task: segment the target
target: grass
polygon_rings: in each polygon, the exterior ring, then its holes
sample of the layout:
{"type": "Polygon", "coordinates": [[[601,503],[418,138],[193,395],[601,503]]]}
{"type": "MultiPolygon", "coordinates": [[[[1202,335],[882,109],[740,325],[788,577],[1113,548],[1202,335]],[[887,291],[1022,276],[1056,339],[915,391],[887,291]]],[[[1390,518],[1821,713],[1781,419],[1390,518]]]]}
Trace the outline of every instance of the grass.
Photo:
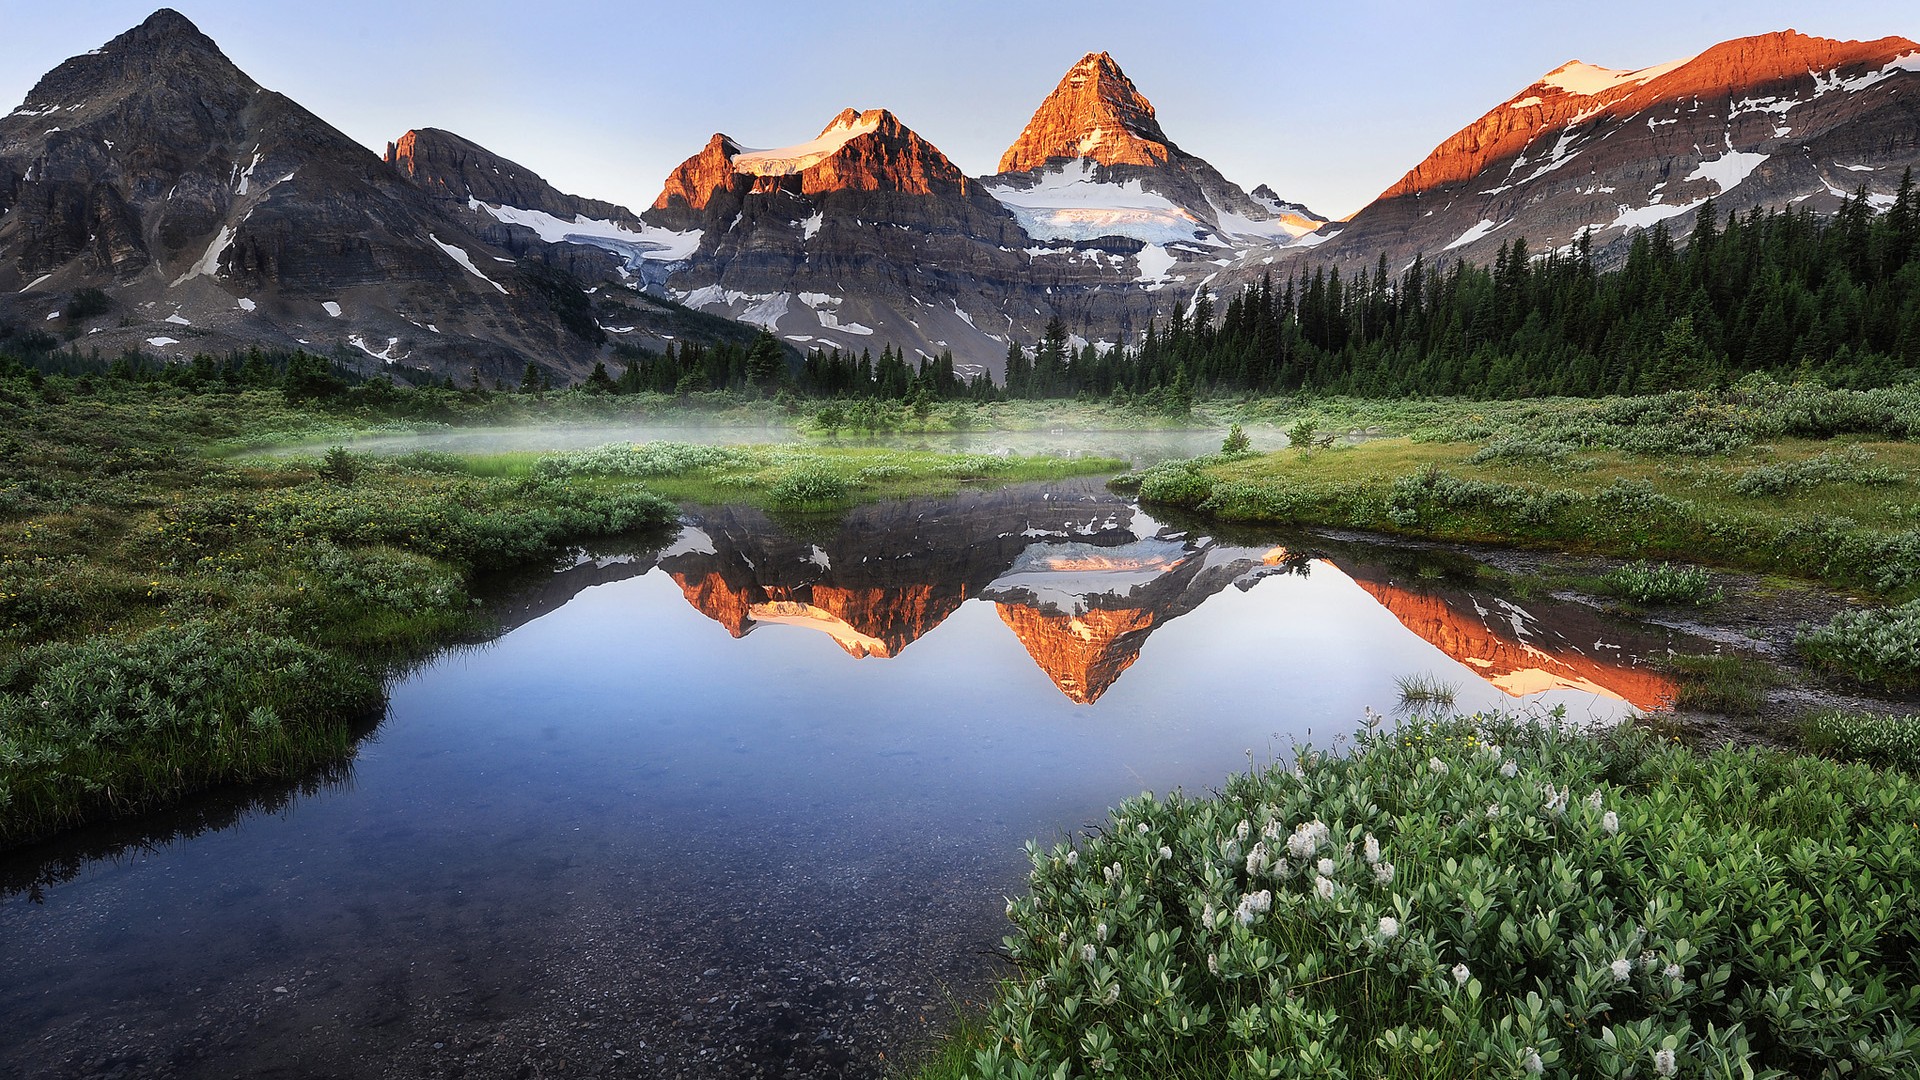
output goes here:
{"type": "Polygon", "coordinates": [[[1451,710],[1455,704],[1458,688],[1455,684],[1443,681],[1431,673],[1401,675],[1395,679],[1399,709],[1410,712],[1451,710]]]}
{"type": "Polygon", "coordinates": [[[1301,751],[1295,768],[1276,766],[1233,777],[1216,797],[1140,796],[1115,808],[1106,824],[1070,845],[1031,846],[1030,892],[1010,902],[1008,951],[1022,974],[1003,987],[984,1024],[922,1073],[922,1078],[1095,1076],[1400,1078],[1914,1076],[1920,1064],[1920,908],[1911,884],[1920,877],[1920,786],[1902,773],[1764,750],[1695,752],[1631,726],[1596,735],[1552,719],[1478,716],[1415,723],[1361,742],[1344,757],[1301,751]]]}
{"type": "Polygon", "coordinates": [[[496,454],[467,458],[464,467],[475,475],[514,478],[553,478],[644,481],[650,490],[681,504],[749,503],[766,508],[797,510],[832,510],[858,502],[912,495],[943,495],[970,484],[1061,480],[1073,476],[1111,474],[1126,464],[1109,458],[940,453],[868,447],[806,446],[760,446],[718,447],[665,442],[611,444],[572,452],[496,454]]]}
{"type": "Polygon", "coordinates": [[[1767,691],[1780,684],[1780,676],[1776,669],[1763,662],[1744,657],[1722,654],[1670,656],[1660,665],[1676,676],[1677,688],[1674,705],[1678,709],[1744,717],[1757,716],[1765,706],[1767,691]]]}
{"type": "Polygon", "coordinates": [[[1115,462],[860,450],[617,445],[579,453],[466,458],[428,451],[381,459],[335,447],[309,458],[246,458],[231,449],[291,432],[341,431],[342,417],[291,408],[277,391],[192,394],[176,388],[113,382],[87,395],[0,378],[0,691],[0,849],[88,821],[150,810],[216,784],[292,778],[345,757],[382,699],[381,682],[396,667],[484,626],[473,596],[490,576],[552,561],[582,541],[636,533],[662,536],[679,514],[671,499],[756,502],[781,509],[835,509],[858,499],[1113,470],[1115,462]]]}

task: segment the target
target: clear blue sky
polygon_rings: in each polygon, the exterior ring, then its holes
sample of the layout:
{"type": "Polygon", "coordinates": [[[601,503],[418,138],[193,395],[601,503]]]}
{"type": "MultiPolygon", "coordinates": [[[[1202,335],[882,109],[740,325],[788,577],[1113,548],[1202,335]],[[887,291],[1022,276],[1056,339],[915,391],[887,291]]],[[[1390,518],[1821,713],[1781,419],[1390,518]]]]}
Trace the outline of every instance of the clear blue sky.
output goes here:
{"type": "MultiPolygon", "coordinates": [[[[1384,3],[1359,0],[1322,4],[1047,0],[877,3],[852,0],[693,2],[426,3],[350,0],[324,5],[227,0],[179,0],[175,4],[260,83],[289,95],[372,148],[417,125],[451,129],[539,172],[564,190],[645,207],[668,171],[720,130],[753,147],[806,141],[844,106],[890,108],[971,174],[987,173],[1067,67],[1087,51],[1109,50],[1155,106],[1170,137],[1249,189],[1263,182],[1323,213],[1339,217],[1364,205],[1447,136],[1569,58],[1628,69],[1690,55],[1722,39],[1789,27],[1825,37],[1920,36],[1920,4],[1913,1],[1700,3],[1681,0],[1384,3]]],[[[42,72],[145,19],[153,2],[0,0],[0,113],[18,104],[42,72]]]]}

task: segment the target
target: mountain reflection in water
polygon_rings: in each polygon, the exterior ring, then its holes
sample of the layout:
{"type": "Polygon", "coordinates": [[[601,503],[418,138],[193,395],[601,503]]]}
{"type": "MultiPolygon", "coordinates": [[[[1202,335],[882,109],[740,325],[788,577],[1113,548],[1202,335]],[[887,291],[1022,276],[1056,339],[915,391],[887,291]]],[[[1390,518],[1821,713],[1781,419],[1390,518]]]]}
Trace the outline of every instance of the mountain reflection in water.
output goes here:
{"type": "MultiPolygon", "coordinates": [[[[1666,638],[1609,620],[1581,605],[1549,601],[1523,606],[1476,588],[1414,578],[1365,545],[1311,539],[1285,544],[1239,544],[1162,524],[1125,500],[1090,487],[1023,488],[858,507],[830,528],[805,532],[753,508],[734,506],[692,511],[681,534],[653,562],[676,582],[689,603],[738,639],[764,626],[798,627],[824,633],[852,658],[894,658],[973,599],[987,602],[1057,689],[1074,702],[1092,705],[1136,662],[1152,634],[1231,586],[1245,592],[1273,574],[1334,574],[1348,579],[1407,629],[1497,691],[1515,700],[1566,690],[1650,711],[1671,701],[1676,687],[1644,661],[1667,650],[1666,638]]],[[[622,567],[589,562],[576,569],[583,585],[647,572],[651,565],[640,560],[622,567]]]]}

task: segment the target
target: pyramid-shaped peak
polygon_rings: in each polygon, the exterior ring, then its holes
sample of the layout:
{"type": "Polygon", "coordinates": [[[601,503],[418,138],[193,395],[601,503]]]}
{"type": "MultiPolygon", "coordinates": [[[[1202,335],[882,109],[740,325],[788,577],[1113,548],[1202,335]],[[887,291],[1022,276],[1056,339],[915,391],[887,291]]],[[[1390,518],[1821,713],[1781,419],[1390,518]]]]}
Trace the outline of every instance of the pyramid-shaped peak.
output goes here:
{"type": "Polygon", "coordinates": [[[102,51],[107,52],[130,49],[151,51],[169,48],[185,48],[219,52],[217,45],[186,16],[171,8],[160,8],[140,24],[113,39],[102,51]]]}
{"type": "Polygon", "coordinates": [[[1088,53],[1066,73],[1001,160],[999,172],[1025,172],[1057,162],[1085,158],[1102,165],[1158,165],[1167,162],[1170,144],[1157,121],[1154,109],[1108,52],[1088,53]]]}

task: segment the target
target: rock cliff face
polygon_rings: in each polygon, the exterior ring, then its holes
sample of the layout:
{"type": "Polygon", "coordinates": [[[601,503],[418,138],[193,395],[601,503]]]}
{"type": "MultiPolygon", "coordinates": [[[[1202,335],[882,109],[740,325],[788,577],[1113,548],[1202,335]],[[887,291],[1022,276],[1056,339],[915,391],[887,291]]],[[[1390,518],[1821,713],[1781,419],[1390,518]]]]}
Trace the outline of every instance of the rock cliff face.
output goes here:
{"type": "MultiPolygon", "coordinates": [[[[557,211],[603,207],[583,200],[574,207],[531,174],[445,133],[415,132],[392,166],[294,102],[253,82],[183,15],[162,9],[136,28],[50,72],[0,124],[0,319],[62,329],[109,355],[127,347],[172,358],[262,344],[329,353],[373,371],[396,367],[517,379],[529,358],[567,374],[584,374],[608,337],[588,321],[563,318],[561,298],[580,291],[569,271],[612,277],[619,260],[601,250],[582,262],[574,245],[551,244],[474,210],[453,196],[456,185],[488,197],[539,190],[557,211]],[[83,286],[106,289],[114,310],[84,321],[46,319],[83,286]]],[[[635,296],[636,307],[665,309],[635,296]]]]}
{"type": "Polygon", "coordinates": [[[1662,222],[1683,233],[1710,197],[1721,212],[1806,205],[1825,213],[1862,185],[1877,197],[1890,198],[1906,168],[1920,162],[1920,45],[1900,37],[1866,42],[1825,40],[1787,31],[1724,42],[1696,56],[1640,70],[1612,70],[1574,60],[1557,68],[1451,137],[1343,227],[1329,228],[1312,258],[1367,264],[1384,252],[1395,269],[1419,255],[1490,263],[1500,244],[1524,237],[1533,253],[1569,245],[1586,230],[1603,260],[1616,256],[1634,231],[1662,222]]]}

